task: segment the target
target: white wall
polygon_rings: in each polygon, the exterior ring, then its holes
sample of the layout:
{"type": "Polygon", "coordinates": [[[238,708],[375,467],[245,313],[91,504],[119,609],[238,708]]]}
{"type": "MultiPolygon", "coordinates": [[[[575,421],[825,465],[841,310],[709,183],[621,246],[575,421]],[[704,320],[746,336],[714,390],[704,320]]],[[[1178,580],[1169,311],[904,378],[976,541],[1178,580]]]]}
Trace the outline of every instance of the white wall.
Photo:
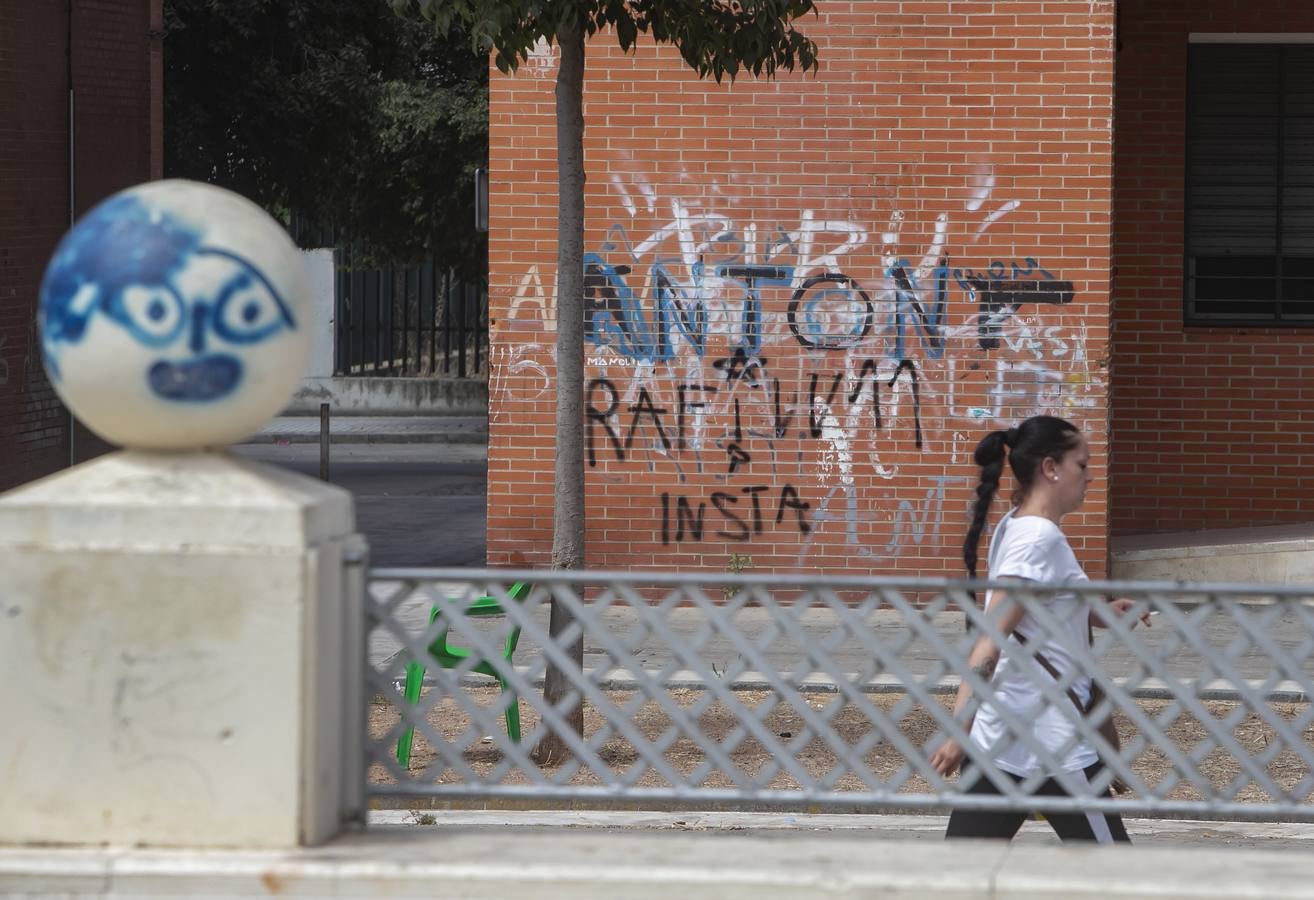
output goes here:
{"type": "Polygon", "coordinates": [[[306,378],[326,378],[332,376],[334,365],[334,330],[335,326],[334,277],[333,249],[329,248],[302,251],[307,269],[307,280],[312,296],[307,308],[312,312],[308,325],[312,335],[311,348],[306,378]]]}

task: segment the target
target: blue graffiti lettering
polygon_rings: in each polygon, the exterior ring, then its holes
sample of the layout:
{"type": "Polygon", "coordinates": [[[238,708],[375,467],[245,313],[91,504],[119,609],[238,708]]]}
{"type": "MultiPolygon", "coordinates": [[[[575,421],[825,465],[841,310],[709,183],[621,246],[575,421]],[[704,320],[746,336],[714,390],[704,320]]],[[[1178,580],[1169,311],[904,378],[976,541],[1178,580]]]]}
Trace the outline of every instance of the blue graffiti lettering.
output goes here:
{"type": "MultiPolygon", "coordinates": [[[[640,361],[666,361],[675,357],[677,339],[683,338],[701,358],[705,351],[710,319],[703,293],[706,269],[700,260],[691,267],[692,288],[683,287],[671,274],[664,259],[651,265],[651,311],[647,310],[625,278],[633,272],[628,265],[609,265],[598,254],[588,253],[584,259],[584,296],[585,338],[596,345],[611,347],[621,354],[640,361]]],[[[791,267],[725,264],[714,267],[718,277],[742,283],[744,292],[738,326],[738,338],[731,346],[749,356],[757,356],[762,345],[762,286],[791,284],[793,272],[791,267]]]]}
{"type": "Polygon", "coordinates": [[[632,272],[628,265],[609,266],[599,255],[590,253],[584,256],[584,294],[585,338],[598,346],[609,346],[627,357],[646,361],[664,361],[675,357],[674,333],[684,335],[700,357],[704,352],[707,327],[707,313],[698,291],[702,278],[701,266],[694,266],[695,289],[692,296],[681,288],[662,263],[655,263],[651,270],[654,304],[651,318],[644,310],[641,302],[624,278],[632,272]]]}

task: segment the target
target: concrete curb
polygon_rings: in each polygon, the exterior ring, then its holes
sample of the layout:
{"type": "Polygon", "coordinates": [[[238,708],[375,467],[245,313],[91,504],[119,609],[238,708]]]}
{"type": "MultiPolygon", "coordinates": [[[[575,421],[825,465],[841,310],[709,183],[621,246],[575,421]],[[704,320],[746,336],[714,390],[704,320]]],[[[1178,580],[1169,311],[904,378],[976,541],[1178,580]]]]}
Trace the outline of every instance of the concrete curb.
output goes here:
{"type": "MultiPolygon", "coordinates": [[[[329,417],[329,436],[331,444],[404,444],[427,443],[488,445],[488,425],[486,416],[424,415],[401,416],[383,415],[337,414],[329,417]]],[[[321,422],[318,416],[283,416],[275,418],[244,442],[260,444],[318,444],[321,436],[321,422]]]]}
{"type": "MultiPolygon", "coordinates": [[[[862,813],[824,813],[724,811],[513,809],[440,807],[373,809],[368,814],[369,827],[411,826],[416,827],[522,829],[589,829],[603,831],[644,831],[741,832],[804,835],[810,833],[861,832],[877,839],[906,839],[917,836],[938,840],[943,837],[948,814],[862,813]]],[[[1314,823],[1300,823],[1123,817],[1134,842],[1161,842],[1180,845],[1210,843],[1219,846],[1240,842],[1297,844],[1305,851],[1314,846],[1314,823]]],[[[1039,821],[1026,823],[1017,841],[1057,843],[1048,826],[1039,821]]]]}
{"type": "Polygon", "coordinates": [[[504,829],[378,828],[344,836],[316,848],[261,851],[25,848],[0,849],[0,895],[84,897],[206,896],[452,896],[475,900],[527,895],[544,900],[613,900],[618,897],[661,900],[796,900],[800,897],[855,900],[892,894],[960,898],[1055,898],[1314,898],[1314,863],[1307,854],[1209,848],[1110,847],[1035,847],[997,842],[881,841],[869,837],[741,834],[516,832],[504,829]]]}
{"type": "MultiPolygon", "coordinates": [[[[334,445],[349,444],[455,444],[486,445],[488,441],[488,432],[454,432],[368,433],[340,433],[330,432],[330,443],[334,445]]],[[[290,432],[261,432],[247,438],[243,443],[250,444],[316,444],[320,441],[318,433],[290,432]]]]}

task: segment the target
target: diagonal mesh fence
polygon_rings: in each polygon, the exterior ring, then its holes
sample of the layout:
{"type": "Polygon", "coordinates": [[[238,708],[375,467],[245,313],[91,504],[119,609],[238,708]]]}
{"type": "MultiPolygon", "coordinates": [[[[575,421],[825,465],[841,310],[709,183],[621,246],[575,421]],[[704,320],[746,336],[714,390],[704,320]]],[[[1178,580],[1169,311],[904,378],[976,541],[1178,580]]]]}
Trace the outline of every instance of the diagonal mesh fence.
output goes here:
{"type": "Polygon", "coordinates": [[[964,807],[1314,821],[1314,720],[1308,701],[1314,662],[1314,589],[1164,584],[993,585],[1026,607],[1026,642],[1004,636],[976,599],[990,584],[930,580],[396,569],[371,571],[367,593],[367,793],[377,801],[420,797],[568,803],[576,807],[786,808],[860,811],[964,807]],[[1000,730],[990,747],[974,744],[953,706],[961,682],[971,687],[970,714],[988,703],[1000,730]],[[1005,648],[1007,662],[990,677],[967,664],[974,643],[983,634],[1005,648]],[[930,760],[945,739],[958,740],[967,754],[961,775],[942,777],[930,760]],[[534,759],[535,744],[548,730],[558,732],[572,752],[568,760],[546,767],[534,759]],[[1023,683],[1029,706],[997,702],[1004,665],[1023,683]],[[544,702],[543,683],[549,665],[565,672],[571,691],[555,705],[544,702]],[[548,635],[549,608],[555,602],[574,621],[554,642],[548,635]],[[1088,781],[1071,760],[1096,750],[1105,767],[1088,781]],[[1112,747],[1096,724],[1111,712],[1122,746],[1112,747]],[[584,734],[569,729],[567,712],[583,702],[584,734]],[[964,784],[987,778],[999,795],[965,793],[964,784]],[[1134,601],[1128,613],[1114,617],[1106,600],[1113,595],[1134,601]],[[1070,623],[1094,614],[1094,643],[1070,623]],[[1068,796],[1035,795],[1048,775],[1068,796]],[[1094,683],[1105,696],[1093,709],[1079,709],[1094,683]],[[583,635],[582,666],[562,650],[583,635]],[[1105,796],[1115,776],[1131,787],[1129,793],[1105,796]],[[1021,775],[998,760],[1029,759],[1021,775]]]}

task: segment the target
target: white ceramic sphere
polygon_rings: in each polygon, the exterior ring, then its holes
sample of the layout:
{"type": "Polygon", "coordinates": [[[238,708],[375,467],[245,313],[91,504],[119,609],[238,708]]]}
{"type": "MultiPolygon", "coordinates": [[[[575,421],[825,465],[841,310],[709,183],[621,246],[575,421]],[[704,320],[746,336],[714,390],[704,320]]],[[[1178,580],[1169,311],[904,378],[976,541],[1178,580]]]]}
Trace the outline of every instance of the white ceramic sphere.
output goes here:
{"type": "Polygon", "coordinates": [[[89,429],[111,442],[135,449],[180,450],[225,446],[253,433],[284,407],[304,374],[310,347],[307,283],[304,258],[280,224],[256,205],[231,191],[191,181],[167,180],[136,186],[112,196],[87,213],[60,242],[47,268],[41,291],[39,316],[45,367],[60,398],[89,429]]]}

